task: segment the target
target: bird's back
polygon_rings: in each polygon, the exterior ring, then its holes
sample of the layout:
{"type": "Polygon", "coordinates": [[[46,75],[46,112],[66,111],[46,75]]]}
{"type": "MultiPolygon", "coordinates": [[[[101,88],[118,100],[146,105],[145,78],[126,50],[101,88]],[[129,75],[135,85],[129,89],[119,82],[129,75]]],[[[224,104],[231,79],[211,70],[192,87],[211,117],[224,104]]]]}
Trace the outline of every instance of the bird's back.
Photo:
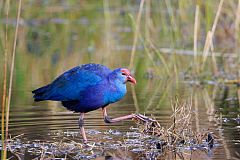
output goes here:
{"type": "Polygon", "coordinates": [[[105,66],[98,64],[86,64],[84,65],[78,66],[71,69],[65,72],[54,80],[53,82],[45,86],[35,90],[31,92],[33,92],[35,101],[49,100],[62,101],[77,100],[79,99],[79,95],[90,87],[95,86],[107,77],[110,72],[111,74],[111,70],[105,66]]]}
{"type": "Polygon", "coordinates": [[[77,70],[84,71],[82,70],[89,72],[96,74],[96,75],[101,77],[104,78],[108,76],[112,71],[113,70],[111,70],[107,67],[103,65],[99,64],[89,63],[91,64],[87,64],[79,66],[78,65],[79,69],[77,70]]]}

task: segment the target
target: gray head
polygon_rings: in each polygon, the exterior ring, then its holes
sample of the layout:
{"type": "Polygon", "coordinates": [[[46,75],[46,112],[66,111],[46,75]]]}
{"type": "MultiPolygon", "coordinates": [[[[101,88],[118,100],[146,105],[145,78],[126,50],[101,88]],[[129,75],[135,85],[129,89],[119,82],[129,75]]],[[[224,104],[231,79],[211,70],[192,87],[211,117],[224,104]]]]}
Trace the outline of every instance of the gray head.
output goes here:
{"type": "Polygon", "coordinates": [[[124,68],[118,68],[114,70],[110,75],[110,77],[109,75],[110,80],[117,81],[125,84],[126,82],[130,82],[134,84],[136,84],[136,82],[135,78],[131,75],[129,70],[124,68]]]}

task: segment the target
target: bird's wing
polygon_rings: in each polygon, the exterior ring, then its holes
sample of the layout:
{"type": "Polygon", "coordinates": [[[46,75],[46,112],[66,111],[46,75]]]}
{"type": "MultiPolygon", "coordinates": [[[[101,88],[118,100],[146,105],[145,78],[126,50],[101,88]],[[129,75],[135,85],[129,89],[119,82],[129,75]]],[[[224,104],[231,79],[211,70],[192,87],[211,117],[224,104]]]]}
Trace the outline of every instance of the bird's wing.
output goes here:
{"type": "Polygon", "coordinates": [[[111,70],[106,67],[102,65],[96,64],[85,64],[87,65],[78,66],[67,71],[54,80],[50,85],[48,95],[51,97],[47,98],[51,100],[63,101],[74,100],[78,100],[81,93],[90,87],[99,84],[102,80],[106,78],[107,76],[111,71],[111,70]]]}

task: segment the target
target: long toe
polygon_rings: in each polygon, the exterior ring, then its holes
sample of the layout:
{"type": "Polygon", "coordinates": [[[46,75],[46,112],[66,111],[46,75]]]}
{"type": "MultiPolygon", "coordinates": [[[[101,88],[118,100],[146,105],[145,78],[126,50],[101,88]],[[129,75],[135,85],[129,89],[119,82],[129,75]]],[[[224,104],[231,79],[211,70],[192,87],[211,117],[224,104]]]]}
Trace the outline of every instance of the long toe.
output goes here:
{"type": "Polygon", "coordinates": [[[145,122],[155,122],[157,121],[153,119],[145,116],[141,114],[135,114],[134,118],[136,118],[138,120],[145,122]]]}

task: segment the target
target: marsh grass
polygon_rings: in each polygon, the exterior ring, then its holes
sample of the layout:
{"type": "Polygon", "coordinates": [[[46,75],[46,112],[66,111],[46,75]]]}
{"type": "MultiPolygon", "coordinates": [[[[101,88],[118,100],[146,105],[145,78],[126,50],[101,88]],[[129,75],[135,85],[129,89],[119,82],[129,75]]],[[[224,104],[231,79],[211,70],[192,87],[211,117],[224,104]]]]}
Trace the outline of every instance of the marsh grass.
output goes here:
{"type": "MultiPolygon", "coordinates": [[[[178,87],[179,82],[179,72],[183,71],[182,62],[178,59],[177,55],[190,55],[193,57],[193,61],[190,65],[191,70],[194,77],[198,77],[201,81],[206,78],[204,75],[207,72],[212,72],[212,75],[215,76],[219,75],[219,65],[221,68],[221,64],[218,64],[216,57],[220,58],[224,56],[227,57],[237,57],[233,54],[228,54],[216,53],[215,50],[214,43],[213,42],[216,36],[215,34],[216,30],[219,25],[219,20],[221,16],[221,11],[226,15],[226,11],[221,10],[226,1],[222,0],[218,3],[210,3],[209,1],[205,3],[190,3],[190,5],[196,6],[195,12],[195,16],[190,17],[195,20],[193,20],[193,33],[190,37],[192,36],[193,42],[193,51],[183,50],[179,51],[175,42],[177,42],[184,36],[181,32],[182,27],[181,20],[186,22],[186,15],[182,7],[187,7],[189,4],[186,3],[186,1],[179,1],[179,14],[176,14],[173,8],[173,3],[169,1],[164,1],[162,5],[166,5],[166,15],[165,19],[168,19],[169,23],[164,21],[158,22],[163,30],[167,29],[163,26],[169,25],[170,34],[167,36],[171,38],[171,43],[170,48],[162,48],[156,47],[155,43],[157,42],[152,32],[154,32],[152,28],[156,27],[156,25],[154,26],[152,22],[155,18],[155,17],[159,17],[163,18],[161,14],[153,16],[154,15],[149,13],[152,9],[151,5],[152,7],[158,3],[150,2],[146,2],[145,5],[146,11],[141,14],[145,14],[145,34],[139,33],[139,38],[145,52],[143,54],[147,57],[149,62],[154,69],[155,73],[159,75],[163,75],[175,80],[178,87]],[[199,45],[204,37],[198,34],[203,32],[206,30],[206,36],[204,45],[199,45]],[[216,14],[209,9],[217,6],[216,14]],[[203,23],[206,23],[206,29],[203,28],[202,29],[203,23]],[[201,9],[205,7],[206,14],[201,9]],[[164,57],[163,54],[168,55],[168,59],[164,57]],[[161,62],[161,65],[157,64],[157,60],[161,62]],[[158,68],[163,67],[163,70],[158,68]],[[201,52],[201,47],[203,47],[201,52]],[[200,22],[200,18],[202,19],[200,22]],[[210,70],[207,68],[211,68],[210,70]]],[[[136,28],[140,28],[136,22],[132,15],[130,18],[133,24],[132,27],[135,34],[136,32],[136,28]]],[[[134,45],[132,51],[136,50],[134,45]]],[[[189,23],[187,26],[191,26],[189,23]]]]}
{"type": "MultiPolygon", "coordinates": [[[[61,12],[65,6],[55,9],[52,5],[40,7],[33,3],[32,9],[28,6],[24,12],[24,19],[36,19],[36,27],[33,20],[33,27],[23,27],[21,34],[21,41],[19,41],[19,51],[21,51],[22,59],[29,67],[23,68],[20,64],[16,66],[16,74],[19,86],[31,87],[30,83],[24,84],[20,81],[19,72],[30,72],[33,74],[24,75],[24,79],[33,79],[34,86],[44,81],[49,81],[61,72],[75,65],[91,62],[102,63],[107,64],[109,60],[113,68],[122,64],[126,66],[131,64],[136,74],[138,71],[137,65],[140,56],[148,57],[143,62],[148,67],[138,72],[145,72],[148,68],[152,68],[158,72],[158,74],[170,77],[171,74],[175,74],[172,69],[180,71],[187,70],[182,62],[178,62],[178,59],[168,57],[173,57],[173,54],[194,55],[197,48],[199,60],[202,58],[202,52],[204,45],[204,40],[207,33],[213,27],[214,19],[218,19],[215,15],[216,7],[220,4],[216,1],[205,1],[200,3],[196,3],[192,1],[181,0],[176,2],[170,1],[147,1],[134,4],[137,9],[131,10],[132,3],[122,4],[122,10],[116,7],[122,3],[106,1],[93,5],[83,4],[81,11],[74,8],[65,12],[61,12]],[[44,19],[47,15],[50,20],[57,17],[66,19],[62,24],[55,24],[50,21],[37,21],[40,18],[44,19]],[[132,44],[130,52],[128,50],[120,51],[114,51],[115,46],[132,44]],[[87,17],[86,24],[76,25],[76,21],[83,16],[87,17]],[[103,14],[92,12],[92,9],[96,9],[103,6],[103,14]],[[129,28],[130,30],[122,33],[117,31],[118,28],[122,29],[129,28]],[[106,21],[95,21],[101,16],[105,16],[106,21]],[[199,13],[197,18],[195,14],[197,4],[199,7],[199,13]],[[141,19],[138,16],[142,4],[141,19]],[[70,41],[71,35],[78,40],[70,41]],[[129,19],[127,15],[131,15],[135,24],[133,24],[131,18],[129,19]],[[114,39],[115,35],[120,36],[120,40],[114,39]],[[48,69],[51,76],[43,72],[48,69]],[[137,47],[144,45],[144,51],[137,47]],[[118,26],[117,19],[123,20],[118,26]],[[200,19],[198,25],[193,25],[199,21],[196,19],[200,19]],[[193,52],[188,52],[194,46],[193,52]],[[160,7],[160,11],[155,9],[160,7]],[[141,24],[137,24],[138,19],[141,24]],[[133,40],[137,38],[137,43],[133,40]],[[138,32],[137,36],[133,35],[138,32]],[[102,60],[104,56],[106,60],[102,60]],[[41,66],[44,62],[45,66],[41,66]],[[117,9],[113,10],[114,6],[117,9]],[[136,48],[134,50],[134,43],[136,48]],[[135,61],[130,63],[129,61],[135,61]]],[[[217,42],[213,48],[215,52],[211,52],[211,46],[209,49],[210,56],[217,57],[222,57],[223,51],[218,49],[219,45],[217,42]]],[[[221,32],[221,27],[220,22],[216,24],[215,37],[221,32]]],[[[205,64],[205,68],[201,73],[209,70],[209,59],[207,55],[205,64]]],[[[235,2],[229,1],[224,1],[223,7],[233,6],[235,2]]],[[[231,19],[234,17],[230,17],[229,8],[222,10],[222,12],[229,17],[226,19],[231,19]]],[[[201,68],[202,64],[200,60],[199,65],[195,68],[201,68]]],[[[218,15],[220,20],[223,14],[218,15]]],[[[13,87],[18,87],[15,82],[13,87]]],[[[66,4],[71,6],[71,2],[66,4]]],[[[238,21],[236,17],[236,27],[238,21]]],[[[223,66],[223,64],[218,65],[223,66]]]]}
{"type": "MultiPolygon", "coordinates": [[[[235,18],[229,16],[231,8],[224,9],[227,5],[234,6],[235,2],[231,1],[202,1],[198,3],[183,0],[175,1],[161,1],[141,0],[138,4],[114,2],[107,0],[103,0],[105,1],[90,5],[86,2],[80,5],[81,9],[72,7],[71,3],[67,2],[65,3],[70,6],[69,10],[63,7],[58,7],[48,6],[34,4],[25,6],[24,11],[25,20],[34,19],[31,25],[24,27],[20,33],[21,38],[16,49],[18,21],[16,26],[10,28],[10,32],[5,32],[6,36],[11,35],[14,27],[15,31],[13,52],[10,76],[10,81],[7,85],[7,61],[3,61],[3,78],[2,117],[2,128],[4,124],[4,117],[7,118],[6,125],[8,125],[9,117],[8,113],[10,106],[12,88],[16,87],[18,91],[21,85],[29,90],[35,86],[48,82],[52,79],[59,73],[75,65],[92,62],[108,64],[112,67],[125,65],[134,71],[135,75],[140,72],[143,76],[147,70],[151,70],[153,74],[153,78],[157,86],[153,92],[145,92],[144,77],[139,77],[141,80],[136,88],[131,86],[133,101],[137,112],[141,110],[142,106],[145,110],[155,110],[160,109],[163,104],[169,102],[172,97],[178,96],[178,90],[180,86],[179,73],[187,70],[192,61],[194,65],[192,67],[193,75],[200,79],[205,77],[201,75],[209,71],[209,65],[214,76],[219,72],[219,66],[228,68],[219,63],[216,58],[229,57],[235,59],[236,56],[240,65],[239,46],[240,1],[238,1],[235,24],[236,54],[234,55],[226,53],[218,48],[222,44],[213,43],[214,40],[222,31],[217,29],[222,27],[220,20],[223,13],[229,17],[225,18],[230,20],[235,18]],[[131,44],[130,50],[118,51],[115,54],[114,45],[122,45],[131,44]],[[138,100],[139,92],[142,96],[151,95],[147,105],[143,106],[138,100]],[[115,41],[112,31],[117,32],[117,27],[129,30],[125,32],[113,33],[124,40],[115,41]],[[16,50],[22,53],[20,58],[16,57],[16,80],[14,81],[13,76],[16,50]],[[53,23],[55,17],[59,17],[59,24],[53,23]],[[20,73],[22,73],[25,80],[34,81],[27,83],[23,81],[20,73]],[[9,85],[8,97],[9,101],[7,101],[6,87],[9,85]],[[158,101],[158,105],[153,105],[153,99],[158,101]],[[162,91],[160,97],[155,98],[159,91],[162,91]],[[132,5],[136,6],[136,10],[131,10],[132,5]],[[21,66],[21,63],[27,64],[25,68],[21,66]],[[125,22],[120,21],[120,25],[116,24],[119,19],[125,22]],[[7,103],[6,116],[4,110],[7,103]],[[102,17],[104,17],[104,23],[102,24],[102,17]],[[46,21],[45,17],[51,19],[46,21]],[[99,6],[102,7],[99,12],[99,6]],[[121,6],[120,9],[115,6],[121,6]],[[141,67],[138,66],[140,62],[141,67]]],[[[184,137],[180,131],[185,130],[179,126],[182,123],[186,124],[186,130],[189,129],[189,136],[197,136],[190,132],[191,128],[189,124],[192,117],[190,113],[192,103],[175,101],[173,105],[173,125],[168,130],[158,126],[161,134],[165,136],[167,141],[174,140],[174,143],[180,142],[182,137],[188,140],[188,137],[184,137]]],[[[31,104],[30,95],[24,91],[24,100],[19,94],[14,98],[31,104]]],[[[208,96],[203,96],[206,100],[206,106],[210,104],[208,112],[212,114],[213,104],[208,96]]],[[[194,101],[193,105],[196,111],[199,108],[198,96],[193,96],[194,101]]],[[[195,112],[195,124],[197,128],[197,132],[200,131],[199,124],[199,115],[195,112]]],[[[226,83],[230,82],[239,83],[239,80],[226,81],[226,83]]],[[[156,128],[150,132],[156,134],[158,129],[156,128]]],[[[10,57],[6,50],[4,57],[10,57]]],[[[41,158],[45,156],[45,151],[43,150],[41,158]]],[[[238,96],[240,101],[240,91],[238,88],[238,96]]],[[[19,21],[20,10],[18,10],[18,19],[19,21]]],[[[233,72],[239,72],[237,67],[233,72]]],[[[4,40],[7,43],[12,40],[4,40]]],[[[4,141],[4,135],[1,140],[4,141]]],[[[6,26],[10,23],[6,22],[6,26]]],[[[2,129],[3,136],[4,129],[2,129]]]]}
{"type": "MultiPolygon", "coordinates": [[[[208,56],[210,49],[214,50],[213,49],[213,38],[217,25],[219,19],[223,4],[224,0],[221,0],[219,3],[217,12],[213,23],[212,28],[210,31],[208,31],[204,47],[203,54],[202,65],[201,69],[202,71],[205,66],[206,60],[208,56]]],[[[212,57],[212,61],[214,68],[218,68],[216,66],[215,58],[213,54],[212,57]]]]}
{"type": "MultiPolygon", "coordinates": [[[[12,91],[12,87],[14,68],[15,61],[16,49],[17,42],[18,30],[19,22],[21,10],[21,5],[22,1],[20,0],[19,0],[17,16],[16,27],[13,45],[12,56],[11,65],[10,76],[9,81],[8,96],[6,96],[7,94],[6,90],[7,82],[7,62],[8,50],[7,46],[8,40],[8,25],[6,22],[5,33],[5,44],[4,63],[4,78],[3,87],[2,106],[2,123],[1,127],[2,131],[2,141],[3,147],[1,156],[2,154],[2,159],[6,159],[7,155],[7,142],[8,138],[9,120],[9,115],[11,99],[12,91]],[[4,132],[4,127],[5,129],[5,135],[4,132]]],[[[6,20],[8,20],[8,14],[10,5],[10,1],[6,1],[6,20]]]]}
{"type": "MultiPolygon", "coordinates": [[[[133,44],[131,54],[129,65],[129,68],[132,69],[133,69],[135,55],[137,43],[139,35],[140,26],[142,14],[143,7],[145,0],[141,0],[138,13],[137,16],[137,18],[136,25],[133,25],[135,33],[134,31],[134,33],[133,44]]],[[[136,92],[134,86],[131,86],[131,88],[133,99],[134,105],[136,109],[137,112],[139,109],[138,101],[137,99],[136,92]]],[[[133,24],[135,24],[134,22],[133,24]]]]}
{"type": "Polygon", "coordinates": [[[194,54],[194,61],[195,71],[197,75],[199,72],[199,67],[198,52],[198,47],[197,43],[198,39],[198,35],[199,19],[199,5],[196,6],[195,15],[194,30],[194,48],[193,46],[194,54]]]}
{"type": "Polygon", "coordinates": [[[133,42],[131,54],[129,65],[129,68],[132,69],[134,64],[134,60],[135,56],[136,48],[138,40],[140,28],[141,19],[143,10],[143,7],[145,0],[141,0],[140,7],[139,5],[139,10],[137,16],[136,25],[133,25],[134,29],[135,27],[134,31],[133,42]]]}
{"type": "Polygon", "coordinates": [[[184,152],[184,148],[190,147],[195,147],[201,150],[202,149],[204,149],[199,146],[204,146],[210,149],[213,147],[216,142],[215,140],[216,136],[209,130],[205,129],[205,130],[198,131],[198,132],[193,129],[193,118],[194,112],[192,111],[193,103],[192,104],[193,100],[194,99],[190,98],[188,100],[180,102],[177,98],[172,104],[172,111],[173,113],[171,117],[172,121],[172,125],[166,128],[165,128],[159,124],[157,120],[153,119],[150,118],[149,121],[141,121],[137,120],[135,121],[137,124],[140,132],[150,135],[155,136],[157,136],[161,142],[159,147],[158,145],[158,149],[161,149],[163,153],[179,150],[177,149],[182,148],[180,152],[184,152]]]}

